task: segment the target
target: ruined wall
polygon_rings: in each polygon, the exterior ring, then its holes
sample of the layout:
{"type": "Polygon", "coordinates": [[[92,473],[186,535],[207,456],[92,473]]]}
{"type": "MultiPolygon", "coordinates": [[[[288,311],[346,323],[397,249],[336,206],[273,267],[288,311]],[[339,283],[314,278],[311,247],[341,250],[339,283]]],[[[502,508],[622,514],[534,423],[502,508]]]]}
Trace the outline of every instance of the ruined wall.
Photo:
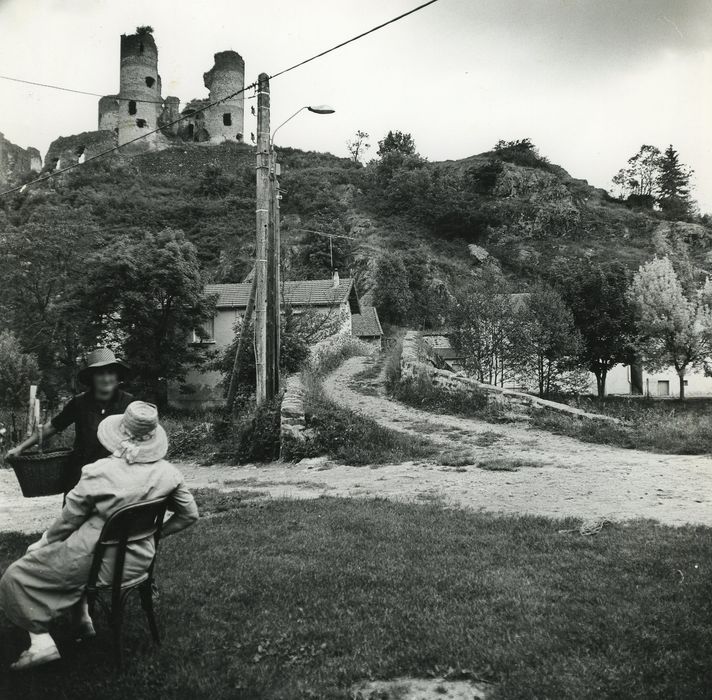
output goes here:
{"type": "Polygon", "coordinates": [[[38,150],[32,147],[24,149],[5,139],[4,135],[0,131],[0,186],[5,187],[14,183],[20,178],[32,172],[39,172],[42,166],[42,162],[40,154],[38,150]]]}
{"type": "Polygon", "coordinates": [[[98,105],[98,131],[109,131],[114,132],[118,138],[119,102],[117,95],[111,95],[100,98],[98,105]]]}
{"type": "Polygon", "coordinates": [[[45,158],[45,170],[49,171],[61,169],[78,162],[81,158],[85,159],[116,146],[116,134],[112,131],[104,130],[88,132],[56,139],[51,143],[45,158]]]}

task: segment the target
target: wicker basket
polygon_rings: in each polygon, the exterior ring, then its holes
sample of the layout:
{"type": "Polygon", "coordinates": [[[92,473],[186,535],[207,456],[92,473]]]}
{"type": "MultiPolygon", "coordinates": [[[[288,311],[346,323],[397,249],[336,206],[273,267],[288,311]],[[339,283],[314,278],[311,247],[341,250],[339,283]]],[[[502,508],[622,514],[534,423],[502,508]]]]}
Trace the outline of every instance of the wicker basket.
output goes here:
{"type": "Polygon", "coordinates": [[[14,470],[24,497],[37,497],[53,495],[64,493],[64,489],[66,469],[73,451],[65,449],[42,452],[30,452],[15,456],[8,457],[7,460],[14,470]]]}

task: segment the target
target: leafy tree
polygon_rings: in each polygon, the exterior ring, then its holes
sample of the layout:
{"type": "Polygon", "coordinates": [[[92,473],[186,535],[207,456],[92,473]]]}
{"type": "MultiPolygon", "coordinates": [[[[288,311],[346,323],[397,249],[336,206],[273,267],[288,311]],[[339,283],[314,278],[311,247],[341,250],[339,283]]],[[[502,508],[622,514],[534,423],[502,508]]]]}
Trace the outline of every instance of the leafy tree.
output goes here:
{"type": "Polygon", "coordinates": [[[582,337],[581,359],[589,370],[596,376],[598,397],[604,397],[607,374],[616,364],[628,364],[634,360],[633,344],[635,333],[633,311],[627,295],[629,276],[626,268],[620,263],[614,262],[609,264],[583,265],[576,268],[562,280],[561,288],[565,299],[573,314],[574,323],[582,337]]]}
{"type": "Polygon", "coordinates": [[[534,285],[526,303],[521,326],[517,331],[519,340],[528,356],[527,364],[534,371],[540,396],[548,395],[558,388],[566,373],[575,368],[577,357],[581,350],[581,337],[575,326],[572,313],[559,293],[552,287],[540,282],[534,285]]]}
{"type": "Polygon", "coordinates": [[[680,163],[679,154],[671,144],[665,151],[659,162],[659,172],[657,180],[658,194],[658,202],[662,211],[671,218],[682,219],[689,217],[693,211],[693,204],[690,197],[690,182],[693,171],[680,163]]]}
{"type": "Polygon", "coordinates": [[[408,274],[402,257],[395,253],[385,253],[378,258],[375,271],[374,304],[378,310],[381,320],[391,323],[398,324],[406,322],[409,316],[413,299],[412,293],[408,284],[408,274]]]}
{"type": "Polygon", "coordinates": [[[513,292],[511,285],[496,266],[487,265],[479,276],[464,292],[456,295],[451,315],[451,322],[453,329],[452,340],[454,347],[464,355],[465,369],[479,381],[501,386],[518,375],[524,362],[523,346],[517,337],[521,322],[522,308],[513,292]]]}
{"type": "Polygon", "coordinates": [[[613,182],[619,189],[623,197],[634,197],[638,203],[643,204],[647,202],[651,209],[657,195],[661,156],[660,150],[656,147],[651,145],[642,145],[638,152],[628,159],[628,165],[620,170],[613,178],[613,182]]]}
{"type": "Polygon", "coordinates": [[[351,158],[354,163],[360,163],[365,156],[365,152],[372,146],[367,141],[369,138],[369,134],[361,130],[357,130],[354,136],[346,142],[347,148],[351,158]]]}
{"type": "Polygon", "coordinates": [[[384,138],[378,142],[378,148],[377,155],[382,158],[384,155],[395,151],[404,155],[414,155],[416,152],[416,146],[411,134],[400,131],[393,131],[389,130],[388,134],[384,138]]]}
{"type": "Polygon", "coordinates": [[[204,352],[190,343],[191,332],[202,327],[214,314],[214,300],[206,298],[195,246],[186,240],[182,231],[167,229],[157,234],[147,233],[138,241],[123,238],[93,255],[87,261],[84,280],[75,298],[77,308],[84,309],[90,319],[88,343],[92,341],[119,346],[124,357],[131,365],[138,382],[157,401],[163,400],[160,388],[162,380],[181,379],[188,368],[200,364],[205,358],[204,352]]]}
{"type": "Polygon", "coordinates": [[[637,325],[641,336],[640,344],[648,363],[654,368],[663,369],[673,365],[679,379],[680,398],[685,399],[685,376],[689,369],[703,366],[705,361],[712,355],[712,282],[708,281],[687,295],[670,259],[657,257],[640,267],[633,279],[628,295],[635,308],[637,325]]]}
{"type": "Polygon", "coordinates": [[[0,406],[14,410],[21,408],[27,401],[29,385],[38,381],[39,377],[39,370],[36,357],[23,351],[17,338],[13,333],[5,330],[0,333],[0,406]]]}
{"type": "Polygon", "coordinates": [[[84,208],[72,210],[64,206],[45,205],[37,207],[32,220],[18,227],[6,227],[0,235],[0,265],[3,271],[3,282],[0,286],[0,307],[5,325],[13,330],[23,348],[36,357],[42,376],[42,390],[53,405],[59,394],[71,387],[76,370],[76,358],[82,353],[81,334],[86,315],[81,308],[73,307],[70,302],[78,283],[86,273],[88,257],[99,247],[100,236],[96,228],[90,223],[91,217],[84,208]]]}

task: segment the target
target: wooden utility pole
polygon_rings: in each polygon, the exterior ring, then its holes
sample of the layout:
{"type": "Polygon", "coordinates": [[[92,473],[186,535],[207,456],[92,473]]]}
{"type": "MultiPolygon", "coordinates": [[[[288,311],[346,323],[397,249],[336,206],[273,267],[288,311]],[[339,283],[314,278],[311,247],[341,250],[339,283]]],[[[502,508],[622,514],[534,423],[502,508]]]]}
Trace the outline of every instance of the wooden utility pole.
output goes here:
{"type": "Polygon", "coordinates": [[[270,167],[271,201],[269,229],[268,262],[268,354],[272,359],[272,364],[268,366],[268,396],[274,396],[279,393],[280,385],[280,353],[281,331],[281,254],[280,217],[279,206],[280,192],[278,179],[280,172],[274,150],[272,150],[270,167]]]}
{"type": "Polygon", "coordinates": [[[270,99],[269,76],[265,73],[261,73],[258,78],[257,101],[257,151],[256,174],[256,253],[255,276],[256,289],[255,298],[255,324],[254,331],[256,374],[256,401],[259,406],[267,399],[267,368],[270,360],[267,355],[267,254],[267,237],[269,225],[270,195],[270,99]]]}

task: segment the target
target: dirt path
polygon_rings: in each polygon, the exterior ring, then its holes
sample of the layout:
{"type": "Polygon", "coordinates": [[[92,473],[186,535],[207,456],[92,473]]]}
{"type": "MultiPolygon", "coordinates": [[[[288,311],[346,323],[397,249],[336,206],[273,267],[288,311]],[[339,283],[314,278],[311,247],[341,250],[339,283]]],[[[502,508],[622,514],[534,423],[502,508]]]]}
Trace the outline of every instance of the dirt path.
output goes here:
{"type": "MultiPolygon", "coordinates": [[[[355,497],[382,497],[415,502],[439,501],[443,504],[503,513],[528,513],[553,517],[575,516],[584,519],[604,517],[617,520],[649,517],[667,524],[701,523],[712,527],[712,460],[705,456],[672,456],[594,445],[512,424],[494,425],[480,421],[433,414],[387,400],[378,381],[368,383],[369,396],[353,389],[354,376],[372,361],[365,358],[352,358],[326,380],[326,390],[334,399],[394,430],[427,437],[441,445],[444,452],[471,455],[472,465],[453,467],[407,463],[370,468],[335,465],[324,459],[304,460],[297,465],[280,463],[239,467],[179,465],[190,487],[258,491],[268,497],[315,498],[324,495],[355,497]],[[534,466],[525,466],[514,472],[483,470],[474,464],[492,458],[519,459],[534,466]]],[[[62,498],[22,499],[13,471],[0,469],[0,531],[41,532],[60,512],[62,498]]]]}

